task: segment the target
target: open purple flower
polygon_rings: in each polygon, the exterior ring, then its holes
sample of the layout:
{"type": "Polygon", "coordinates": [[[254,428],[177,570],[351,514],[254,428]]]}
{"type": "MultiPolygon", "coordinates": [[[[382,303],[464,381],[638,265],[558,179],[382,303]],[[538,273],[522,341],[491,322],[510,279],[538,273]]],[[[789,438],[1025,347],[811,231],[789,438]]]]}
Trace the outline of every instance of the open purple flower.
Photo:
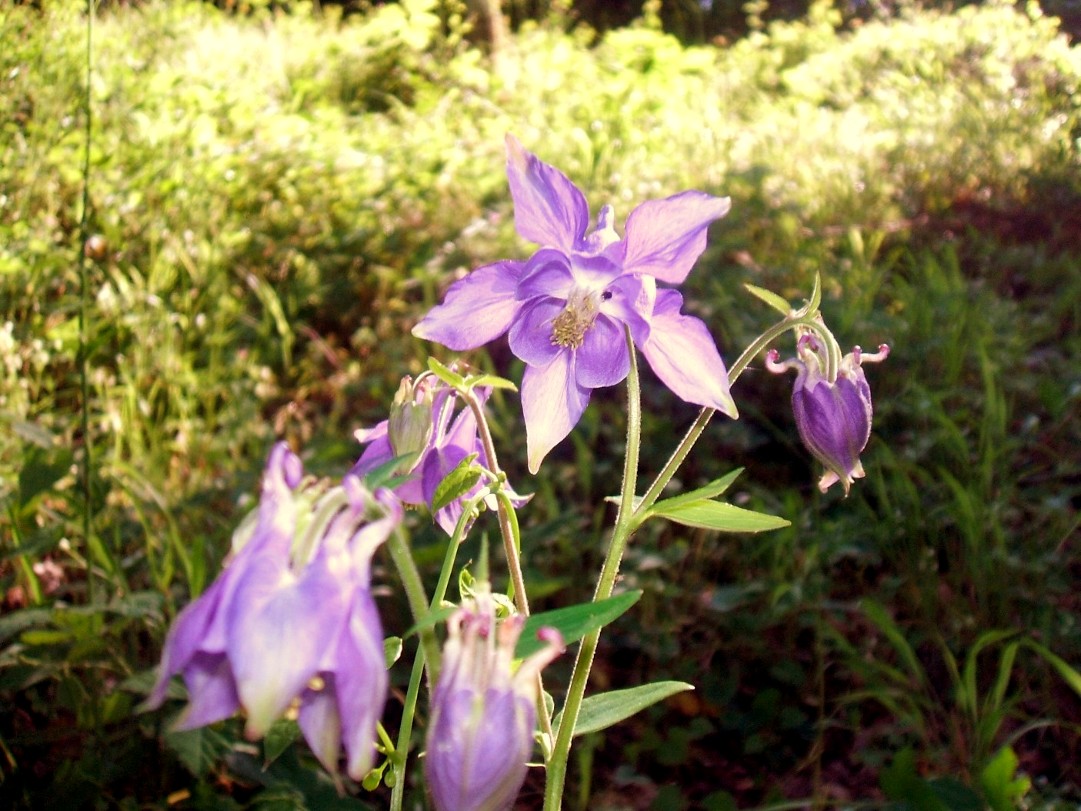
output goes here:
{"type": "Polygon", "coordinates": [[[818,340],[812,334],[804,334],[797,341],[797,357],[779,364],[777,350],[769,350],[766,365],[771,372],[782,373],[794,367],[798,370],[792,396],[792,405],[799,433],[806,447],[827,468],[818,485],[822,493],[839,481],[847,495],[854,480],[866,476],[859,457],[870,437],[873,410],[869,386],[861,366],[865,362],[881,362],[889,355],[889,347],[883,343],[875,354],[865,354],[858,346],[841,360],[836,380],[829,381],[824,373],[825,360],[818,340]]]}
{"type": "MultiPolygon", "coordinates": [[[[350,472],[360,477],[399,457],[404,457],[404,466],[399,472],[412,474],[394,489],[396,494],[406,504],[431,506],[438,487],[448,475],[468,456],[475,455],[480,465],[489,469],[491,465],[479,436],[476,418],[469,406],[464,407],[456,414],[460,401],[454,390],[433,375],[426,373],[413,382],[409,377],[403,379],[389,418],[368,429],[357,430],[354,435],[366,448],[350,472]]],[[[482,484],[477,484],[463,495],[435,512],[434,519],[448,535],[452,534],[463,509],[463,502],[479,493],[482,484]]],[[[475,391],[482,405],[491,393],[491,389],[482,387],[475,391]]],[[[527,498],[511,495],[516,504],[526,503],[527,498]]]]}
{"type": "Polygon", "coordinates": [[[511,808],[522,786],[532,750],[536,713],[537,674],[563,650],[562,638],[554,628],[543,628],[539,634],[548,645],[524,661],[512,676],[512,659],[524,619],[520,614],[496,623],[494,602],[488,592],[480,592],[448,620],[448,638],[444,649],[443,664],[432,700],[432,715],[428,733],[425,772],[437,811],[506,811],[511,808]]]}
{"type": "Polygon", "coordinates": [[[297,708],[299,728],[325,768],[336,772],[340,750],[345,747],[348,775],[360,780],[372,767],[376,726],[385,704],[388,688],[381,624],[370,589],[371,555],[401,520],[401,505],[388,490],[371,494],[350,474],[336,488],[302,481],[302,463],[282,442],[271,451],[265,472],[260,505],[254,521],[243,524],[235,535],[233,557],[207,591],[182,611],[168,633],[157,682],[146,704],[152,709],[163,702],[171,676],[181,673],[189,690],[189,704],[175,726],[186,730],[227,718],[239,709],[246,713],[246,736],[258,739],[291,707],[297,708]]]}
{"type": "Polygon", "coordinates": [[[676,290],[657,288],[657,283],[680,285],[705,248],[707,227],[728,212],[731,200],[691,191],[641,204],[629,214],[622,239],[615,231],[611,206],[601,208],[595,228],[589,232],[590,212],[582,192],[563,174],[522,148],[517,139],[507,136],[508,174],[518,234],[542,246],[527,262],[507,260],[481,267],[451,286],[443,303],[431,310],[412,332],[458,351],[474,348],[507,333],[512,352],[527,364],[521,388],[527,435],[529,469],[535,473],[546,454],[569,433],[584,411],[593,389],[618,384],[629,374],[630,358],[624,332],[629,328],[632,339],[658,377],[682,400],[737,416],[724,363],[703,321],[681,313],[682,297],[676,290]]]}

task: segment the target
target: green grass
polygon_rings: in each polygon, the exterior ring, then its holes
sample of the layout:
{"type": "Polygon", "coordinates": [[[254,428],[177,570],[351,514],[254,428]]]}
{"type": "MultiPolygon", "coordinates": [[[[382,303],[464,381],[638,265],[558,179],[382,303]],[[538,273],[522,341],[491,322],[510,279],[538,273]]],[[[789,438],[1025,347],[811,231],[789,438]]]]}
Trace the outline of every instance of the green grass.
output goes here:
{"type": "MultiPolygon", "coordinates": [[[[18,807],[161,804],[171,791],[190,790],[196,804],[276,798],[301,767],[280,761],[271,779],[241,754],[220,766],[237,733],[230,724],[196,739],[163,733],[171,711],[135,714],[170,617],[213,579],[275,436],[293,440],[316,472],[341,472],[355,454],[351,430],[380,420],[400,375],[423,368],[426,350],[408,330],[459,273],[497,258],[522,255],[504,175],[503,134],[511,132],[623,218],[637,202],[692,187],[733,197],[733,206],[685,288],[689,308],[707,320],[729,361],[771,318],[741,287],[747,281],[798,300],[819,270],[827,283],[823,309],[843,344],[892,345],[890,361],[868,371],[876,405],[876,433],[863,459],[869,475],[847,500],[818,495],[787,406],[789,383],[753,369],[736,386],[743,421],[714,425],[680,477],[688,488],[743,464],[739,500],[790,518],[791,529],[747,538],[648,525],[627,554],[624,583],[646,595],[604,638],[598,685],[684,678],[700,689],[593,738],[572,780],[593,790],[592,809],[635,786],[659,808],[748,807],[789,798],[880,800],[925,788],[907,766],[977,788],[1000,746],[1012,745],[1037,803],[1078,800],[1081,701],[1031,639],[1076,667],[1081,660],[1077,597],[1081,369],[1081,55],[1038,10],[995,3],[948,12],[911,10],[857,26],[820,3],[802,21],[774,23],[723,48],[688,46],[644,24],[605,33],[526,22],[493,65],[435,5],[414,1],[342,21],[306,11],[238,18],[184,2],[110,8],[94,20],[91,169],[84,179],[86,27],[79,3],[0,7],[0,586],[0,796],[18,807]],[[88,226],[108,242],[105,258],[91,264],[86,346],[89,436],[81,429],[79,228],[84,180],[89,182],[88,226]],[[89,438],[93,467],[88,491],[76,474],[89,438]],[[974,660],[973,683],[952,678],[974,660]]],[[[522,516],[525,562],[542,606],[589,598],[582,569],[604,553],[581,542],[605,523],[604,497],[615,491],[623,426],[619,392],[599,393],[576,433],[551,456],[544,479],[526,476],[517,399],[494,397],[502,461],[521,488],[538,494],[522,516]]],[[[656,471],[692,414],[646,374],[644,470],[656,471]]],[[[520,372],[503,346],[467,359],[516,379],[520,372]]],[[[421,530],[417,548],[437,566],[438,540],[421,530]]]]}

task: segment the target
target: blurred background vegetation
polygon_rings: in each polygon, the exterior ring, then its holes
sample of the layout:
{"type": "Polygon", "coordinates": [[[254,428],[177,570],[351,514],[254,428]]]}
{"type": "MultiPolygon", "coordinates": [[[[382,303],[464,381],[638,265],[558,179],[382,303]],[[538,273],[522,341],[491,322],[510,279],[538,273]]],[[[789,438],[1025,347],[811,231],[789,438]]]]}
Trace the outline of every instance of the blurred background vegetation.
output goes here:
{"type": "MultiPolygon", "coordinates": [[[[743,419],[713,424],[680,478],[688,488],[742,465],[737,501],[789,518],[788,530],[743,538],[647,524],[628,552],[623,583],[646,596],[603,636],[596,689],[677,677],[699,688],[581,743],[573,767],[568,809],[725,809],[758,807],[1075,808],[1081,800],[1081,555],[1077,515],[1081,497],[1081,55],[1053,14],[1076,22],[1077,2],[922,7],[903,0],[805,4],[508,0],[494,19],[490,3],[408,0],[395,4],[112,2],[95,14],[90,86],[85,2],[0,3],[0,808],[384,807],[386,789],[339,796],[285,740],[271,769],[231,722],[194,734],[168,731],[181,702],[138,714],[171,617],[213,579],[275,437],[290,439],[313,471],[340,476],[357,454],[351,431],[381,420],[399,376],[423,369],[429,348],[408,332],[451,282],[476,265],[530,251],[516,236],[504,173],[503,134],[510,132],[623,218],[637,202],[691,188],[732,196],[732,214],[711,229],[711,246],[684,287],[689,309],[707,321],[729,361],[772,317],[741,288],[748,281],[799,301],[818,270],[828,285],[823,309],[842,343],[894,347],[888,363],[869,369],[877,417],[862,480],[848,499],[816,492],[817,471],[795,435],[786,381],[752,368],[735,389],[743,419]]],[[[535,479],[526,475],[517,398],[492,398],[503,458],[517,489],[538,494],[523,512],[525,565],[540,609],[588,599],[620,467],[622,392],[600,391],[579,427],[535,479]]],[[[644,471],[655,472],[695,413],[646,374],[644,471]]],[[[376,572],[388,631],[410,626],[390,566],[376,572]]],[[[415,545],[423,566],[437,567],[445,540],[417,514],[415,545]]],[[[518,380],[521,371],[503,343],[464,359],[518,380]]],[[[521,807],[538,801],[540,776],[528,781],[521,807]]]]}

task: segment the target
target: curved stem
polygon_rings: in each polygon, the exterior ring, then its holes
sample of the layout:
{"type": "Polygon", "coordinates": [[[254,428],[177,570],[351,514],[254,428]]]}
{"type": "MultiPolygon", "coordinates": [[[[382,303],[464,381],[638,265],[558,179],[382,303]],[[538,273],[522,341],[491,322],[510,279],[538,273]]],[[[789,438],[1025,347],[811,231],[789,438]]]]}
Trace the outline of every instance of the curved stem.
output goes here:
{"type": "MultiPolygon", "coordinates": [[[[639,502],[635,511],[635,517],[640,516],[654,504],[688,455],[712,418],[715,409],[703,408],[694,422],[639,502]]],[[[753,341],[740,355],[729,370],[729,385],[734,385],[753,359],[773,341],[788,331],[803,327],[817,330],[825,330],[824,326],[810,316],[799,316],[786,318],[770,327],[753,341]]],[[[823,340],[828,345],[836,345],[830,334],[830,340],[823,340]]]]}
{"type": "MultiPolygon", "coordinates": [[[[615,524],[604,563],[599,576],[593,602],[609,598],[612,592],[626,545],[634,530],[634,495],[636,491],[641,425],[640,389],[635,348],[628,328],[626,332],[626,340],[631,359],[630,370],[627,378],[628,394],[626,451],[620,501],[615,524]]],[[[548,762],[544,806],[544,811],[556,811],[560,810],[574,730],[583,700],[591,668],[601,633],[600,628],[583,637],[578,651],[552,754],[548,762]]]]}

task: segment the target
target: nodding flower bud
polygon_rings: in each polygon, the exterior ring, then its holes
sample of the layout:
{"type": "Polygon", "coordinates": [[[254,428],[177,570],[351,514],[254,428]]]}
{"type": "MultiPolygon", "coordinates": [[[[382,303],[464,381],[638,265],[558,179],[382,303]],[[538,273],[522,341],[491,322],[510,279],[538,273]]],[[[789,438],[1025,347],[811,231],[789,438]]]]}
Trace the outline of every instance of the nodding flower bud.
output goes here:
{"type": "Polygon", "coordinates": [[[410,472],[418,466],[421,460],[423,451],[428,447],[433,431],[433,400],[430,374],[419,378],[415,383],[409,375],[403,378],[393,399],[387,427],[390,444],[396,456],[411,455],[403,472],[410,472]]]}
{"type": "Polygon", "coordinates": [[[863,353],[858,346],[840,361],[835,380],[829,380],[825,372],[825,351],[815,335],[808,333],[801,336],[796,344],[798,357],[779,364],[777,350],[769,350],[765,366],[772,372],[780,374],[794,367],[798,372],[792,395],[792,405],[799,433],[805,446],[827,468],[818,485],[822,493],[839,481],[847,495],[854,480],[866,476],[859,457],[869,440],[872,421],[872,405],[870,389],[860,364],[867,362],[880,362],[888,357],[889,347],[883,343],[874,354],[863,353]]]}
{"type": "Polygon", "coordinates": [[[437,811],[506,811],[512,807],[524,781],[532,749],[536,714],[537,676],[541,669],[564,650],[561,635],[552,628],[543,628],[538,634],[548,645],[527,659],[512,675],[513,653],[525,619],[520,614],[496,623],[495,603],[490,594],[482,591],[458,610],[448,622],[448,638],[444,649],[443,665],[433,697],[425,760],[425,773],[437,811]]]}

